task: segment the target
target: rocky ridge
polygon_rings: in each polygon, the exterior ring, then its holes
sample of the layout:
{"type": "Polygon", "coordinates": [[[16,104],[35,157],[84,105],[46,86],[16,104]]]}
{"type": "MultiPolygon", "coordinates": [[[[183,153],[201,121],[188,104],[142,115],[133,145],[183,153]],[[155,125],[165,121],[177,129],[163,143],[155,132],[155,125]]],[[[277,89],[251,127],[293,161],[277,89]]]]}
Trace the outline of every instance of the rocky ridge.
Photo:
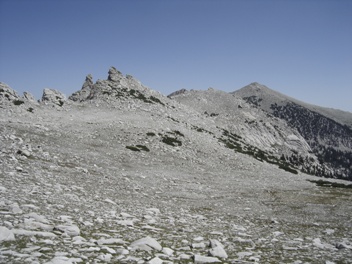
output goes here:
{"type": "MultiPolygon", "coordinates": [[[[316,186],[317,178],[298,172],[292,174],[267,161],[261,156],[251,155],[245,151],[261,154],[260,149],[255,149],[230,126],[220,127],[215,119],[222,116],[216,110],[206,113],[162,96],[129,77],[124,76],[112,68],[107,80],[98,80],[95,84],[89,76],[80,91],[74,94],[79,99],[65,100],[62,105],[49,101],[39,103],[24,99],[7,86],[1,84],[0,149],[0,262],[5,263],[251,263],[348,263],[352,256],[351,195],[347,185],[341,181],[331,180],[335,187],[316,186]]],[[[238,98],[238,104],[254,117],[263,117],[259,110],[252,110],[244,100],[238,98]]],[[[276,120],[279,129],[287,129],[281,121],[276,120]]],[[[259,140],[260,146],[266,146],[266,140],[259,140]]]]}

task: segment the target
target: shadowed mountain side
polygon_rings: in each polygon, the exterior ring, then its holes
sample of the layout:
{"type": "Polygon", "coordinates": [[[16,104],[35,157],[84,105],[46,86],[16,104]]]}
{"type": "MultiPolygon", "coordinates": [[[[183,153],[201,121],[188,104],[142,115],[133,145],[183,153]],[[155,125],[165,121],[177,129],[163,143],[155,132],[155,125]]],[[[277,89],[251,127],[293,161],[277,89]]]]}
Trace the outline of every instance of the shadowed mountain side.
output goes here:
{"type": "Polygon", "coordinates": [[[257,83],[253,83],[231,94],[241,98],[252,105],[268,113],[285,121],[291,127],[296,129],[307,142],[310,146],[313,152],[318,158],[320,162],[331,169],[322,171],[322,176],[342,178],[352,180],[352,170],[351,166],[352,154],[352,113],[310,105],[299,101],[279,93],[257,83]]]}

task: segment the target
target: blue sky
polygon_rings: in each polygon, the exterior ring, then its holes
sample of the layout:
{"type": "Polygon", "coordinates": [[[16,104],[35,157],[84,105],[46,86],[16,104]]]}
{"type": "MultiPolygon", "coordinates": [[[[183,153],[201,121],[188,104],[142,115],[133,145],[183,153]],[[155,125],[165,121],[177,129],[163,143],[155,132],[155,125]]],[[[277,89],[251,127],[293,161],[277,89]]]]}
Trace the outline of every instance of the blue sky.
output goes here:
{"type": "Polygon", "coordinates": [[[87,74],[92,73],[94,80],[106,79],[109,67],[114,66],[125,74],[131,74],[145,85],[166,95],[178,89],[206,89],[210,87],[230,92],[256,81],[280,92],[309,103],[346,110],[352,112],[352,1],[348,0],[176,0],[128,0],[124,1],[106,0],[97,1],[85,0],[0,0],[0,80],[19,92],[29,91],[39,100],[44,88],[55,88],[68,95],[80,89],[87,74]]]}

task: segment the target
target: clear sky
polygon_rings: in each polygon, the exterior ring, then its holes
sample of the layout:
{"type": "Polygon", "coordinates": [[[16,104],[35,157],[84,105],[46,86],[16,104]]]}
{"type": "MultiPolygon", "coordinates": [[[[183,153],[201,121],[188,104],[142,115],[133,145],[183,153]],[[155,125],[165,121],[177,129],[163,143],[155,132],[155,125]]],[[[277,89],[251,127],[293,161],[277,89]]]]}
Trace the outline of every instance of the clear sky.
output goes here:
{"type": "Polygon", "coordinates": [[[55,88],[68,95],[80,89],[87,74],[92,73],[94,80],[106,79],[109,67],[114,66],[125,74],[131,74],[145,85],[166,95],[178,89],[206,89],[210,87],[230,92],[256,81],[280,92],[309,103],[346,110],[352,112],[352,0],[346,0],[142,0],[0,0],[0,80],[19,92],[29,91],[39,100],[44,88],[55,88]]]}

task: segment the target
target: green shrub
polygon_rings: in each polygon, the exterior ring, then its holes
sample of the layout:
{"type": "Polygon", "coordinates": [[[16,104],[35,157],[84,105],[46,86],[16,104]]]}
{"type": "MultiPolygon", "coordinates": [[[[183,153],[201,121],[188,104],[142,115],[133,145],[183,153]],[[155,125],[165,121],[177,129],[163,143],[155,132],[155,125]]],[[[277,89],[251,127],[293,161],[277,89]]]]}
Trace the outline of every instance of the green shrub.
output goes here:
{"type": "Polygon", "coordinates": [[[291,168],[287,165],[285,164],[281,164],[280,163],[279,168],[291,173],[296,174],[298,174],[297,170],[291,168]]]}
{"type": "Polygon", "coordinates": [[[24,101],[22,100],[13,100],[13,104],[18,106],[19,105],[24,104],[24,101]]]}
{"type": "Polygon", "coordinates": [[[145,147],[147,146],[141,145],[137,145],[135,146],[141,150],[148,152],[150,151],[149,148],[145,147]]]}
{"type": "Polygon", "coordinates": [[[140,149],[134,146],[126,146],[126,148],[133,151],[140,152],[140,149]]]}
{"type": "Polygon", "coordinates": [[[175,130],[174,132],[173,130],[174,134],[184,137],[184,133],[183,135],[180,131],[175,130]]]}
{"type": "Polygon", "coordinates": [[[126,148],[131,150],[134,151],[138,152],[143,151],[149,152],[150,151],[149,148],[145,147],[147,146],[141,145],[137,145],[135,146],[126,146],[126,148]]]}
{"type": "Polygon", "coordinates": [[[157,98],[153,96],[150,96],[149,99],[154,102],[158,103],[164,106],[166,105],[157,98]]]}
{"type": "Polygon", "coordinates": [[[310,182],[314,183],[318,186],[324,187],[328,187],[343,188],[352,189],[352,184],[347,184],[335,182],[333,182],[322,180],[316,180],[318,181],[312,180],[307,180],[310,182]]]}
{"type": "Polygon", "coordinates": [[[175,138],[170,137],[166,136],[164,136],[162,140],[163,143],[173,146],[181,146],[182,144],[182,142],[175,138]]]}

